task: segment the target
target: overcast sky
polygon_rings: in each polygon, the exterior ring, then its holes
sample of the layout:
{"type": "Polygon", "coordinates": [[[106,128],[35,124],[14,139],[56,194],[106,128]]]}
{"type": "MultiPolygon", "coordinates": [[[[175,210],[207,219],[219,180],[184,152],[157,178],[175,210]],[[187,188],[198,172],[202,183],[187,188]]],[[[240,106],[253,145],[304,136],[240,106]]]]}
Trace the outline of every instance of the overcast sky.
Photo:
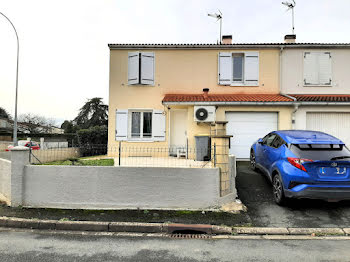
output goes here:
{"type": "MultiPolygon", "coordinates": [[[[17,29],[20,40],[19,89],[18,112],[39,114],[49,118],[72,119],[77,115],[79,109],[89,98],[102,97],[108,104],[109,64],[109,54],[108,43],[216,43],[219,33],[219,25],[214,19],[207,16],[208,12],[213,13],[220,9],[223,14],[223,34],[232,34],[234,42],[244,43],[257,42],[282,42],[284,34],[291,33],[291,14],[278,0],[117,0],[0,0],[0,11],[10,18],[17,29]]],[[[295,11],[295,25],[298,42],[350,42],[350,0],[297,0],[295,11]]],[[[0,15],[0,105],[13,114],[14,110],[16,59],[16,40],[13,30],[8,22],[0,15]]]]}

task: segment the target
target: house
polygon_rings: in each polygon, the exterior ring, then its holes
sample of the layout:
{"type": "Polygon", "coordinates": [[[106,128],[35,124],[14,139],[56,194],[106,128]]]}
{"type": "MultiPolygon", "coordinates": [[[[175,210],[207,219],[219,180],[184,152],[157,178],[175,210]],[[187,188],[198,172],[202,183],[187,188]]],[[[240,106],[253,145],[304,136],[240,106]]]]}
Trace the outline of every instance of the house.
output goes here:
{"type": "Polygon", "coordinates": [[[292,118],[295,98],[280,93],[280,49],[283,44],[232,44],[230,37],[226,36],[223,44],[109,44],[110,52],[109,126],[108,144],[112,147],[117,147],[120,142],[138,147],[169,147],[173,148],[190,147],[195,147],[195,135],[210,135],[212,121],[227,121],[227,135],[234,135],[231,140],[230,153],[235,155],[239,158],[249,158],[250,147],[252,143],[270,131],[278,129],[290,129],[292,125],[292,118]]]}
{"type": "Polygon", "coordinates": [[[295,97],[295,107],[292,117],[294,121],[293,128],[298,129],[304,129],[321,131],[329,133],[343,140],[346,144],[350,145],[350,76],[349,72],[350,58],[350,44],[298,44],[293,41],[281,47],[281,92],[295,97]]]}

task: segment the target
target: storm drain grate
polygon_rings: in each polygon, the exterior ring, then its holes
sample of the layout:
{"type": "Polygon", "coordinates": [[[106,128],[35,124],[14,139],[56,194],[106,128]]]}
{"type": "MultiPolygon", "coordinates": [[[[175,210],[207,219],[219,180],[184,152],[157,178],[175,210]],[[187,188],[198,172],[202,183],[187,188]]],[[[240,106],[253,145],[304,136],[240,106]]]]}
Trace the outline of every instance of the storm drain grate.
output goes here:
{"type": "Polygon", "coordinates": [[[170,234],[170,237],[173,238],[190,239],[210,239],[211,237],[210,235],[202,234],[170,234]]]}

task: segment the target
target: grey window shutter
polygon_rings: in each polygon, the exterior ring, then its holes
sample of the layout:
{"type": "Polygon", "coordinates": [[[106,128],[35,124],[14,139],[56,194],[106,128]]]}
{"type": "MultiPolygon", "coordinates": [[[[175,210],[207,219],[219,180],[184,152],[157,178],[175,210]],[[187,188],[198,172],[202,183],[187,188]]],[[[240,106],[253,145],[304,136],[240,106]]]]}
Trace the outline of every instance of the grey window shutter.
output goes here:
{"type": "Polygon", "coordinates": [[[257,52],[245,52],[244,57],[245,57],[244,62],[244,79],[245,85],[251,85],[255,86],[259,84],[259,53],[257,52]]]}
{"type": "Polygon", "coordinates": [[[229,85],[231,84],[233,71],[232,66],[233,61],[232,60],[232,54],[228,52],[220,52],[218,58],[218,79],[219,85],[229,85]]]}
{"type": "Polygon", "coordinates": [[[319,85],[319,72],[318,57],[318,53],[314,52],[305,52],[304,55],[304,85],[319,85]]]}
{"type": "Polygon", "coordinates": [[[128,55],[128,84],[130,85],[139,84],[139,52],[129,52],[128,55]]]}
{"type": "Polygon", "coordinates": [[[154,141],[165,141],[166,127],[166,118],[163,111],[161,110],[153,110],[152,119],[152,136],[154,141]]]}
{"type": "Polygon", "coordinates": [[[155,64],[154,53],[152,52],[142,52],[141,55],[141,84],[152,85],[154,85],[154,72],[155,64]]]}
{"type": "Polygon", "coordinates": [[[117,141],[125,141],[127,140],[128,130],[128,110],[126,109],[118,109],[116,112],[116,131],[115,136],[117,141]]]}
{"type": "Polygon", "coordinates": [[[319,84],[322,85],[331,85],[332,83],[332,70],[331,66],[332,63],[331,56],[330,52],[323,52],[325,53],[320,53],[318,59],[319,57],[318,63],[319,61],[319,84]]]}

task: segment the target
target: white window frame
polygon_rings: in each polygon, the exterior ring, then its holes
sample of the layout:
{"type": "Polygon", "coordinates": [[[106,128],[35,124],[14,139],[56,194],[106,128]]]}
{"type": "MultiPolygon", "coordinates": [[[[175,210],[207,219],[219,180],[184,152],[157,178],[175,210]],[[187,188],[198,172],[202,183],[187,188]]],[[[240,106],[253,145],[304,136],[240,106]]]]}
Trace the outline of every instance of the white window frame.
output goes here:
{"type": "Polygon", "coordinates": [[[144,112],[148,112],[151,113],[152,117],[152,122],[153,120],[153,110],[151,109],[128,109],[128,141],[153,141],[153,129],[150,137],[143,137],[143,114],[144,112]],[[139,112],[141,113],[140,122],[140,137],[132,137],[132,133],[131,135],[132,129],[132,112],[139,112]]]}
{"type": "MultiPolygon", "coordinates": [[[[332,87],[333,85],[333,79],[332,56],[332,52],[330,51],[306,51],[304,52],[303,53],[303,80],[302,78],[303,87],[332,87]],[[322,54],[329,53],[330,59],[331,59],[330,70],[330,84],[316,84],[314,83],[310,84],[306,84],[305,79],[305,60],[306,54],[312,54],[310,53],[315,53],[322,54]]],[[[319,71],[319,68],[318,69],[319,71]]]]}
{"type": "MultiPolygon", "coordinates": [[[[220,82],[218,78],[218,85],[223,86],[237,86],[246,87],[244,86],[251,87],[256,87],[260,86],[260,77],[259,73],[260,63],[260,52],[258,51],[235,51],[231,52],[227,52],[227,53],[231,53],[231,67],[232,65],[231,72],[231,81],[230,85],[220,84],[220,82]],[[248,54],[253,52],[256,53],[258,53],[258,79],[256,84],[248,83],[246,81],[246,77],[245,66],[247,53],[248,54]],[[241,54],[243,55],[243,59],[242,68],[243,66],[242,73],[242,81],[238,81],[234,82],[233,77],[233,60],[234,54],[241,54]]],[[[218,68],[219,72],[218,77],[219,77],[220,71],[220,63],[218,63],[218,68]]],[[[220,56],[220,51],[219,53],[219,58],[220,56]]]]}
{"type": "MultiPolygon", "coordinates": [[[[137,83],[129,83],[129,80],[128,82],[128,86],[155,86],[155,53],[153,52],[145,52],[137,51],[135,52],[128,52],[128,58],[130,53],[138,53],[139,57],[138,70],[138,78],[137,83]],[[153,54],[153,82],[151,83],[142,83],[142,54],[148,54],[151,53],[153,54]]],[[[129,59],[128,61],[128,71],[129,69],[129,59]]]]}

